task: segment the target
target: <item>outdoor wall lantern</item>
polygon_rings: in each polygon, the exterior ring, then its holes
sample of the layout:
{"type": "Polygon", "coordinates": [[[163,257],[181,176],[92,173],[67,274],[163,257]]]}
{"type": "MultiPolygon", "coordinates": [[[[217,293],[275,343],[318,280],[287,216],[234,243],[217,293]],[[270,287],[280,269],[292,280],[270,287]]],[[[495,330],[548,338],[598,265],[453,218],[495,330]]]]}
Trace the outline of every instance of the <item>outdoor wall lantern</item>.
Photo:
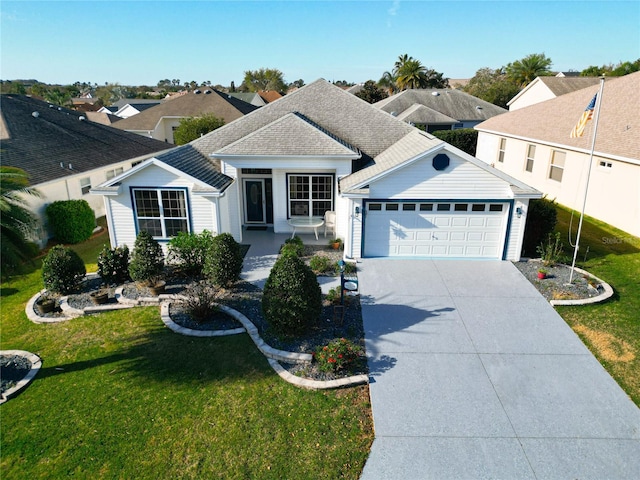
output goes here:
{"type": "Polygon", "coordinates": [[[521,207],[517,207],[516,210],[516,214],[519,219],[522,216],[523,212],[522,208],[521,207]]]}
{"type": "Polygon", "coordinates": [[[360,208],[359,206],[355,206],[355,214],[357,217],[360,213],[360,208]]]}

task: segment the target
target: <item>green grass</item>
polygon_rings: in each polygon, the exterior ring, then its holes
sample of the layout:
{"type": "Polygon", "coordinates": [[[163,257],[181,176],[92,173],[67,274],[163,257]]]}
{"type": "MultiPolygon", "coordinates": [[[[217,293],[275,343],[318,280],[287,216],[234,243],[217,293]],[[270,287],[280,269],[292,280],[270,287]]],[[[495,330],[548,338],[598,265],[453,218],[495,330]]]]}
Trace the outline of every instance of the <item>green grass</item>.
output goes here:
{"type": "MultiPolygon", "coordinates": [[[[321,392],[302,390],[281,380],[246,335],[212,339],[191,338],[174,334],[163,326],[156,306],[84,317],[57,324],[35,325],[26,318],[23,305],[43,285],[37,263],[32,272],[2,284],[1,323],[2,328],[1,349],[23,349],[40,355],[44,364],[34,381],[20,395],[0,407],[2,448],[0,465],[5,479],[78,477],[95,479],[118,478],[154,479],[203,478],[318,479],[359,477],[374,437],[367,387],[321,392]]],[[[95,258],[108,237],[99,236],[77,248],[86,263],[95,266],[95,258]]]]}
{"type": "MultiPolygon", "coordinates": [[[[592,218],[585,217],[578,256],[578,266],[601,278],[612,286],[615,292],[614,297],[605,303],[587,306],[567,307],[558,307],[558,312],[579,335],[587,346],[637,405],[640,405],[640,239],[592,218]]],[[[571,214],[569,210],[558,208],[558,229],[567,244],[571,214]]],[[[573,217],[573,241],[578,227],[579,213],[573,217]]],[[[572,247],[566,247],[571,257],[573,253],[572,247]]]]}

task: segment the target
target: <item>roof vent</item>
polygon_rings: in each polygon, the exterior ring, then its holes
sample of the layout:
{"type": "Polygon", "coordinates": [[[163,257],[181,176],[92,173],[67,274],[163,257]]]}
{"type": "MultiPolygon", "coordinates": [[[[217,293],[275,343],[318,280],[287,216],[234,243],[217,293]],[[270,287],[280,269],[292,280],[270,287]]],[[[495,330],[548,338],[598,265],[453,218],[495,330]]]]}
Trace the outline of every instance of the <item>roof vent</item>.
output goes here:
{"type": "Polygon", "coordinates": [[[86,119],[86,117],[84,116],[79,116],[78,119],[80,121],[85,121],[86,119]]]}
{"type": "Polygon", "coordinates": [[[198,89],[196,89],[195,91],[194,89],[194,94],[199,94],[202,92],[198,89]]]}
{"type": "Polygon", "coordinates": [[[64,163],[62,162],[60,162],[60,167],[63,168],[64,168],[64,163]]]}
{"type": "Polygon", "coordinates": [[[204,93],[207,94],[207,95],[212,93],[211,90],[205,90],[204,93]]]}
{"type": "Polygon", "coordinates": [[[393,111],[389,113],[391,114],[390,115],[394,116],[395,117],[398,115],[397,112],[393,111]]]}
{"type": "Polygon", "coordinates": [[[478,105],[478,106],[475,107],[477,111],[478,110],[482,110],[482,107],[478,105]]]}
{"type": "Polygon", "coordinates": [[[37,118],[40,116],[39,112],[37,111],[35,111],[31,113],[32,117],[37,118]]]}
{"type": "Polygon", "coordinates": [[[434,169],[438,171],[442,171],[449,167],[450,161],[449,157],[445,154],[437,154],[433,159],[432,164],[434,169]]]}
{"type": "Polygon", "coordinates": [[[438,96],[441,94],[437,91],[433,91],[432,94],[434,96],[438,96]]]}

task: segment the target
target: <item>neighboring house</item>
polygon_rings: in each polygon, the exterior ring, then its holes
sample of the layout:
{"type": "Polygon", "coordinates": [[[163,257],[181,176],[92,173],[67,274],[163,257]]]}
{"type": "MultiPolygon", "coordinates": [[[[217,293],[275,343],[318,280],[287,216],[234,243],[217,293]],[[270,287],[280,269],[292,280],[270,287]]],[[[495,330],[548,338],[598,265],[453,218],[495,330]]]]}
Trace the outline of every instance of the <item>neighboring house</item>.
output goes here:
{"type": "Polygon", "coordinates": [[[118,121],[122,119],[110,113],[107,113],[103,111],[99,111],[97,112],[84,112],[84,116],[85,115],[89,121],[102,124],[103,125],[109,125],[109,126],[118,121]]]}
{"type": "Polygon", "coordinates": [[[507,103],[510,111],[515,110],[558,97],[565,94],[586,88],[599,83],[598,77],[577,77],[544,76],[537,77],[507,103]]]}
{"type": "Polygon", "coordinates": [[[260,108],[268,103],[256,92],[230,92],[229,95],[233,96],[233,97],[260,108]]]}
{"type": "Polygon", "coordinates": [[[41,198],[25,197],[30,207],[39,218],[40,224],[37,241],[42,245],[49,239],[45,219],[45,207],[55,200],[86,199],[98,217],[104,215],[104,202],[88,193],[91,187],[112,178],[152,155],[167,148],[166,144],[85,120],[87,114],[66,109],[27,96],[6,94],[1,96],[0,107],[0,144],[2,165],[22,168],[29,176],[30,184],[42,194],[41,198]]]}
{"type": "Polygon", "coordinates": [[[281,98],[282,98],[283,95],[276,91],[270,90],[262,90],[258,91],[259,96],[267,103],[271,103],[281,98]]]}
{"type": "Polygon", "coordinates": [[[270,227],[276,233],[292,233],[291,221],[324,216],[328,210],[336,213],[336,235],[344,240],[345,258],[380,256],[519,259],[529,199],[541,197],[539,192],[438,139],[403,122],[324,80],[318,80],[194,141],[157,156],[93,189],[92,193],[104,196],[112,245],[132,246],[139,231],[146,230],[164,244],[179,231],[200,232],[206,229],[216,233],[229,232],[241,243],[245,228],[270,227]]]}
{"type": "Polygon", "coordinates": [[[114,114],[119,117],[125,119],[137,114],[161,103],[161,100],[145,99],[122,99],[112,105],[112,107],[118,107],[114,114]]]}
{"type": "MultiPolygon", "coordinates": [[[[477,126],[478,133],[477,157],[543,192],[552,200],[581,212],[595,120],[590,121],[582,138],[570,139],[570,132],[600,87],[593,86],[493,118],[477,126]]],[[[609,78],[605,82],[586,207],[586,214],[640,237],[640,117],[638,113],[640,102],[640,72],[620,77],[609,78]]]]}
{"type": "Polygon", "coordinates": [[[409,89],[393,95],[372,105],[395,116],[401,120],[423,128],[428,132],[447,129],[471,128],[489,118],[507,112],[502,108],[468,94],[460,90],[450,89],[409,89]]]}
{"type": "Polygon", "coordinates": [[[135,115],[117,122],[113,127],[147,137],[173,144],[174,140],[173,133],[180,123],[181,119],[201,116],[205,114],[212,114],[228,123],[247,114],[258,108],[234,97],[208,87],[203,87],[186,94],[178,96],[147,109],[135,115]]]}
{"type": "Polygon", "coordinates": [[[102,107],[102,102],[100,98],[92,98],[90,95],[86,97],[78,97],[72,98],[73,109],[78,111],[85,112],[89,111],[94,112],[99,111],[102,107]]]}

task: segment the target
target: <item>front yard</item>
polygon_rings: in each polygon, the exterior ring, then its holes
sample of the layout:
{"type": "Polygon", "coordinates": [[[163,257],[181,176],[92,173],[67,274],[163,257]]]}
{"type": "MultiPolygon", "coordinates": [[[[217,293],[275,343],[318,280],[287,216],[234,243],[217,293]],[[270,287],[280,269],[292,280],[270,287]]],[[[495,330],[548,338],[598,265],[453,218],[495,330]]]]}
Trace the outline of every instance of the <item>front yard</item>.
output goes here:
{"type": "MultiPolygon", "coordinates": [[[[2,284],[2,349],[20,349],[39,354],[44,364],[32,384],[22,394],[2,406],[2,478],[164,478],[359,478],[374,435],[367,386],[320,392],[300,389],[281,380],[246,335],[212,339],[178,336],[162,324],[157,306],[83,317],[57,324],[37,325],[27,320],[24,311],[25,302],[43,286],[39,270],[2,284]]],[[[97,254],[107,237],[102,235],[77,248],[90,270],[95,270],[97,254]]]]}

